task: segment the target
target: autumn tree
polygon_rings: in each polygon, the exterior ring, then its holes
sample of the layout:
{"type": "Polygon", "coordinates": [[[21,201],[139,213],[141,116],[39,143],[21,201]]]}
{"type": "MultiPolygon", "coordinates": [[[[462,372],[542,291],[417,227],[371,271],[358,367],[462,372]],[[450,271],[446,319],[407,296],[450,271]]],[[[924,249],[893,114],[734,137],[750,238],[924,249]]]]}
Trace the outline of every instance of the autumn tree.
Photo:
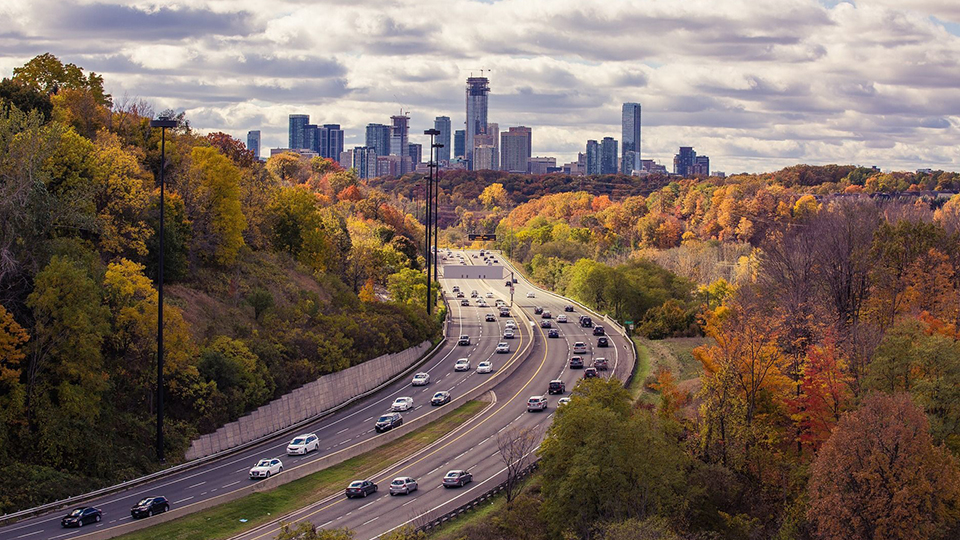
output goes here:
{"type": "Polygon", "coordinates": [[[214,132],[207,135],[205,138],[211,145],[232,161],[237,166],[243,168],[251,167],[256,160],[253,151],[249,149],[239,140],[223,132],[214,132]]]}
{"type": "Polygon", "coordinates": [[[0,458],[6,458],[9,447],[7,431],[10,424],[22,411],[24,405],[25,393],[20,379],[24,361],[26,357],[25,346],[29,339],[29,335],[25,329],[17,323],[12,314],[0,304],[0,458]]]}
{"type": "Polygon", "coordinates": [[[816,451],[827,440],[843,414],[852,406],[853,402],[850,380],[844,360],[834,338],[829,337],[822,344],[809,348],[803,366],[799,394],[789,402],[794,410],[794,417],[799,427],[799,443],[816,451]]]}
{"type": "Polygon", "coordinates": [[[506,191],[502,183],[493,183],[485,188],[478,198],[481,203],[489,210],[497,206],[501,207],[506,205],[508,198],[506,191]]]}
{"type": "Polygon", "coordinates": [[[93,198],[97,221],[101,250],[114,255],[142,256],[147,254],[146,242],[153,233],[145,220],[148,201],[146,188],[147,178],[136,157],[122,148],[119,138],[114,134],[102,131],[96,140],[96,150],[93,155],[96,171],[93,198]]]}
{"type": "Polygon", "coordinates": [[[85,90],[91,93],[99,105],[106,106],[111,105],[111,96],[105,93],[103,87],[103,77],[93,72],[85,76],[83,69],[71,63],[64,64],[55,56],[49,53],[45,53],[32,59],[24,65],[13,70],[13,80],[26,84],[48,94],[55,94],[62,90],[85,90]]]}
{"type": "Polygon", "coordinates": [[[308,165],[298,154],[291,152],[284,152],[270,157],[266,163],[266,169],[283,185],[287,185],[303,183],[309,178],[310,170],[308,165]]]}
{"type": "Polygon", "coordinates": [[[933,445],[929,432],[927,419],[906,393],[892,395],[876,394],[868,396],[859,410],[843,415],[834,433],[821,448],[813,465],[808,488],[810,501],[807,517],[814,524],[817,538],[844,540],[875,539],[956,538],[960,507],[960,465],[945,449],[933,445]]]}
{"type": "Polygon", "coordinates": [[[193,249],[196,254],[220,265],[231,265],[236,261],[240,248],[245,245],[242,234],[246,226],[246,219],[242,212],[240,202],[240,171],[230,160],[211,147],[196,147],[192,150],[186,188],[181,194],[186,202],[193,229],[193,249]]]}

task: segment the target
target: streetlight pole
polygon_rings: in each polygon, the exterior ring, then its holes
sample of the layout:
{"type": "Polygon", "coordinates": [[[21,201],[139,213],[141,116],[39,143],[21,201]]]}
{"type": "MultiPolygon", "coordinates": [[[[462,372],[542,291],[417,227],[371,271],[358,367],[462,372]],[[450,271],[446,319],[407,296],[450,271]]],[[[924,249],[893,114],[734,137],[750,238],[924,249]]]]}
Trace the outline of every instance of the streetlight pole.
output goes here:
{"type": "Polygon", "coordinates": [[[150,126],[161,129],[160,197],[159,238],[158,293],[157,351],[157,397],[156,451],[159,463],[165,462],[163,436],[163,390],[164,386],[163,377],[164,353],[163,330],[164,280],[163,272],[164,260],[165,180],[165,129],[177,127],[177,120],[161,117],[150,122],[150,126]]]}
{"type": "Polygon", "coordinates": [[[428,188],[426,203],[427,213],[426,228],[427,232],[426,239],[428,257],[426,261],[427,283],[427,313],[431,314],[431,300],[433,297],[431,289],[431,254],[434,268],[434,281],[438,281],[436,274],[437,255],[436,250],[436,234],[433,235],[433,242],[431,245],[431,231],[433,230],[432,219],[436,218],[432,203],[436,188],[433,184],[433,174],[435,163],[433,159],[434,153],[434,137],[440,133],[437,129],[429,129],[424,131],[424,135],[429,135],[431,140],[431,149],[428,164],[429,174],[427,182],[428,188]]]}
{"type": "MultiPolygon", "coordinates": [[[[436,185],[434,189],[435,202],[434,206],[435,210],[434,221],[434,246],[437,253],[439,248],[438,244],[439,232],[439,191],[440,173],[438,160],[435,159],[430,162],[431,169],[436,169],[436,185]]],[[[431,135],[431,147],[433,150],[432,155],[439,156],[439,149],[445,145],[439,143],[433,144],[433,135],[431,135]]],[[[439,282],[438,271],[438,262],[435,257],[434,264],[434,277],[435,281],[439,282]]]]}

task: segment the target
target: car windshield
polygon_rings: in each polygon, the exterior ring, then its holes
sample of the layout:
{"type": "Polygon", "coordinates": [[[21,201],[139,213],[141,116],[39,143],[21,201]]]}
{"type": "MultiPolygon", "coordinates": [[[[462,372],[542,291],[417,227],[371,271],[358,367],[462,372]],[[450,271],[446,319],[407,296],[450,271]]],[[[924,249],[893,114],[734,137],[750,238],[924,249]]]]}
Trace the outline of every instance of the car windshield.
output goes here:
{"type": "Polygon", "coordinates": [[[300,437],[296,438],[291,442],[292,445],[296,445],[303,444],[305,440],[304,438],[298,438],[300,437]]]}
{"type": "Polygon", "coordinates": [[[266,467],[270,465],[270,461],[268,460],[262,460],[256,465],[259,467],[266,467]]]}
{"type": "Polygon", "coordinates": [[[459,476],[459,472],[453,471],[449,472],[448,472],[446,476],[448,478],[454,478],[459,476]]]}
{"type": "Polygon", "coordinates": [[[143,506],[148,504],[153,500],[150,498],[146,498],[141,500],[136,504],[139,506],[143,506]]]}
{"type": "Polygon", "coordinates": [[[84,508],[78,508],[69,514],[69,516],[74,517],[81,515],[84,510],[84,508]]]}
{"type": "Polygon", "coordinates": [[[352,488],[357,488],[362,486],[362,481],[354,481],[348,486],[352,488]]]}
{"type": "Polygon", "coordinates": [[[383,415],[385,416],[381,416],[378,421],[381,422],[386,422],[390,421],[392,417],[388,415],[383,415]]]}
{"type": "Polygon", "coordinates": [[[441,398],[445,395],[441,392],[438,392],[432,397],[437,398],[441,398]]]}
{"type": "Polygon", "coordinates": [[[405,483],[404,480],[400,479],[395,479],[392,483],[392,485],[402,485],[405,483]]]}

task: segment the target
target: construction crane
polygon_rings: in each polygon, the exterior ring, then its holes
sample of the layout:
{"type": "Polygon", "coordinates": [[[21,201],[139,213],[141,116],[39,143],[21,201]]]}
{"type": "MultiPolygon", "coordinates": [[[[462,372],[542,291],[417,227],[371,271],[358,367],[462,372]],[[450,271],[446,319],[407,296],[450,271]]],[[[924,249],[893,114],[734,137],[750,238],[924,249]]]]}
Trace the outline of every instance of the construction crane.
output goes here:
{"type": "Polygon", "coordinates": [[[480,76],[483,77],[484,72],[492,72],[492,69],[484,68],[462,68],[461,71],[465,71],[469,70],[471,73],[471,77],[473,76],[473,72],[475,71],[479,71],[480,72],[480,76]]]}

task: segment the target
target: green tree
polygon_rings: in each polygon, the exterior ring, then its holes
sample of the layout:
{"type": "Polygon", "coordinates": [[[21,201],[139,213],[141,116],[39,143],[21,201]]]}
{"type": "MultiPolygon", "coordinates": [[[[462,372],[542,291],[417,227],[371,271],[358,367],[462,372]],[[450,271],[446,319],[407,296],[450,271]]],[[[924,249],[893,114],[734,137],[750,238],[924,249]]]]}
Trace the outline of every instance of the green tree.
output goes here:
{"type": "Polygon", "coordinates": [[[227,402],[232,418],[253,407],[261,405],[271,396],[274,388],[272,377],[261,360],[241,341],[218,335],[202,352],[199,368],[201,375],[207,380],[216,382],[218,389],[227,396],[227,402]]]}
{"type": "Polygon", "coordinates": [[[64,64],[55,56],[49,53],[45,53],[35,57],[24,65],[13,70],[13,80],[27,85],[47,94],[55,94],[62,90],[88,90],[100,106],[111,106],[111,96],[105,93],[103,87],[103,77],[92,72],[88,75],[83,74],[83,69],[71,63],[64,64]]]}
{"type": "Polygon", "coordinates": [[[242,234],[247,224],[241,209],[240,198],[240,171],[230,160],[211,147],[194,147],[191,153],[191,162],[188,176],[189,187],[186,193],[182,193],[188,209],[193,228],[193,243],[194,251],[220,265],[231,265],[236,261],[239,251],[245,244],[242,234]]]}

